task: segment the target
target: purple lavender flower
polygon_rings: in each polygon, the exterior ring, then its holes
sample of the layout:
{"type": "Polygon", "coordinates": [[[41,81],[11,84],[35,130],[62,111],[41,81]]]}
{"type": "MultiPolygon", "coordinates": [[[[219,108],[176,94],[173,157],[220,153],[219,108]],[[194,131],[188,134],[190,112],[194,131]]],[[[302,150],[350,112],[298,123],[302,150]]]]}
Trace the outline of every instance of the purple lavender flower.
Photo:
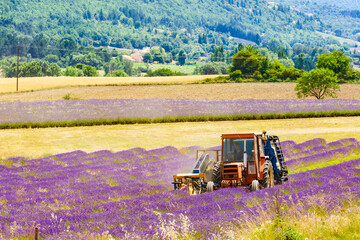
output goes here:
{"type": "Polygon", "coordinates": [[[326,99],[322,100],[298,99],[284,99],[260,100],[256,99],[238,100],[191,99],[115,99],[105,100],[93,99],[91,100],[73,100],[65,101],[61,100],[51,101],[36,101],[32,102],[14,101],[0,101],[0,123],[27,122],[42,122],[51,121],[74,120],[106,119],[123,118],[150,118],[170,116],[187,116],[210,115],[235,114],[256,113],[272,113],[320,111],[337,110],[360,110],[360,99],[326,99]]]}
{"type": "MultiPolygon", "coordinates": [[[[254,192],[244,188],[227,188],[190,197],[185,190],[172,190],[171,182],[173,174],[190,171],[195,161],[195,146],[180,150],[170,146],[149,150],[138,148],[113,153],[107,150],[90,153],[79,151],[60,154],[38,159],[12,158],[7,160],[13,163],[6,167],[0,166],[0,231],[4,239],[14,238],[29,235],[35,226],[39,227],[40,237],[48,239],[78,239],[88,235],[99,236],[107,233],[117,238],[151,238],[155,236],[166,238],[166,230],[174,231],[183,236],[192,232],[199,238],[207,239],[218,234],[220,227],[232,229],[234,225],[249,221],[260,222],[273,219],[274,205],[277,201],[288,209],[281,214],[298,215],[310,214],[315,207],[331,213],[344,207],[344,203],[360,197],[360,158],[327,167],[289,175],[290,182],[272,188],[254,192]],[[265,217],[262,212],[268,213],[265,217]]],[[[283,142],[283,150],[295,150],[292,160],[286,161],[291,169],[298,164],[308,166],[351,154],[359,154],[360,146],[356,139],[344,139],[327,144],[323,139],[316,139],[302,143],[283,142]]]]}

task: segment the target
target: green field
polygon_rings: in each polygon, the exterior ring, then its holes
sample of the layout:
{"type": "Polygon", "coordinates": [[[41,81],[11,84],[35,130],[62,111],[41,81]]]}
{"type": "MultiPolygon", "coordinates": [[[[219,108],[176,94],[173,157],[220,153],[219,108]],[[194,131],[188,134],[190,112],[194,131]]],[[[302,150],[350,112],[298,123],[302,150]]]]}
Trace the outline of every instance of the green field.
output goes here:
{"type": "Polygon", "coordinates": [[[188,75],[194,74],[193,73],[194,71],[197,66],[201,66],[201,63],[197,63],[196,65],[184,65],[182,66],[174,64],[161,64],[149,63],[151,64],[145,63],[134,63],[134,67],[135,69],[140,67],[146,69],[148,69],[154,71],[158,69],[165,68],[167,68],[173,71],[176,71],[184,73],[188,75]]]}

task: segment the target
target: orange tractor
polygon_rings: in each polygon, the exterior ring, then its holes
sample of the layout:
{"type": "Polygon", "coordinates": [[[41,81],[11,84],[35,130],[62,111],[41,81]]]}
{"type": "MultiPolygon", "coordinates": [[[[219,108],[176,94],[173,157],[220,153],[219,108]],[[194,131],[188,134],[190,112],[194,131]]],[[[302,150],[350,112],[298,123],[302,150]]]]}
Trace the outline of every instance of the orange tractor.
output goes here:
{"type": "Polygon", "coordinates": [[[180,189],[187,186],[190,194],[198,194],[203,192],[212,191],[220,188],[245,186],[254,191],[264,188],[272,187],[276,184],[281,184],[287,181],[288,170],[285,164],[280,142],[278,137],[273,135],[266,135],[266,130],[261,134],[251,133],[229,134],[224,134],[221,136],[222,140],[221,150],[197,150],[197,160],[193,169],[192,173],[178,174],[173,176],[173,181],[174,189],[180,189]]]}

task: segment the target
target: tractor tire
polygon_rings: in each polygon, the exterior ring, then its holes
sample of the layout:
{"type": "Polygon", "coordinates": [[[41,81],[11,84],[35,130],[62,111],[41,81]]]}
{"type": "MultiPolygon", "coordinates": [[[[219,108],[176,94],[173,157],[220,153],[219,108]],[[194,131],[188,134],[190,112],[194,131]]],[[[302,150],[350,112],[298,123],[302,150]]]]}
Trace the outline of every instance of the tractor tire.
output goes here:
{"type": "Polygon", "coordinates": [[[220,160],[219,162],[215,162],[214,164],[212,177],[212,181],[215,185],[220,186],[221,184],[221,176],[220,169],[221,171],[220,160]]]}
{"type": "Polygon", "coordinates": [[[262,187],[265,188],[270,188],[274,186],[274,173],[271,161],[267,160],[266,160],[264,165],[263,174],[263,180],[261,182],[262,187]]]}
{"type": "Polygon", "coordinates": [[[211,192],[214,191],[214,182],[210,181],[207,183],[206,190],[207,188],[207,192],[211,192]]]}
{"type": "Polygon", "coordinates": [[[251,191],[253,191],[251,192],[256,191],[260,189],[259,181],[257,180],[253,180],[251,186],[251,191]]]}

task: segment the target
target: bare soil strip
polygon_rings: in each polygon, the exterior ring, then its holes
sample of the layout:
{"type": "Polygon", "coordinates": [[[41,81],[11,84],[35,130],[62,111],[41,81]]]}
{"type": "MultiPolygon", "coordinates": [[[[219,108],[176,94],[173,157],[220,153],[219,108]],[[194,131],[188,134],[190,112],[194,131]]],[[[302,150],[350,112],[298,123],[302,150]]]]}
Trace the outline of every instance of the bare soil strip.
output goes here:
{"type": "MultiPolygon", "coordinates": [[[[264,99],[296,99],[297,97],[294,90],[296,83],[227,83],[223,84],[193,84],[171,85],[164,85],[112,86],[96,86],[70,87],[37,91],[33,92],[11,93],[6,93],[0,94],[0,101],[22,100],[24,101],[47,100],[53,100],[62,99],[65,95],[69,94],[71,98],[86,99],[129,99],[133,98],[138,99],[161,98],[174,99],[264,99]]],[[[338,97],[342,99],[356,99],[360,98],[360,84],[342,84],[338,97]]],[[[0,83],[0,92],[2,91],[1,81],[0,83]]],[[[49,82],[57,79],[48,79],[49,82]]]]}
{"type": "Polygon", "coordinates": [[[135,147],[142,147],[147,149],[151,149],[171,145],[179,148],[194,145],[204,147],[208,147],[220,145],[220,137],[222,133],[250,132],[260,132],[264,129],[268,130],[268,134],[274,134],[279,136],[281,140],[292,140],[300,142],[318,137],[324,138],[328,141],[333,141],[341,138],[352,137],[356,138],[360,141],[360,117],[342,117],[338,118],[321,118],[299,119],[269,120],[259,120],[224,122],[169,123],[161,124],[143,124],[84,127],[60,128],[0,130],[0,159],[17,156],[40,157],[51,154],[62,153],[77,150],[82,150],[86,152],[90,152],[107,149],[107,150],[118,151],[135,147]]]}

